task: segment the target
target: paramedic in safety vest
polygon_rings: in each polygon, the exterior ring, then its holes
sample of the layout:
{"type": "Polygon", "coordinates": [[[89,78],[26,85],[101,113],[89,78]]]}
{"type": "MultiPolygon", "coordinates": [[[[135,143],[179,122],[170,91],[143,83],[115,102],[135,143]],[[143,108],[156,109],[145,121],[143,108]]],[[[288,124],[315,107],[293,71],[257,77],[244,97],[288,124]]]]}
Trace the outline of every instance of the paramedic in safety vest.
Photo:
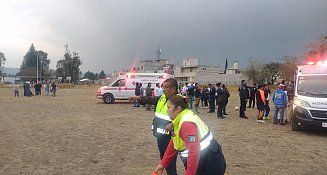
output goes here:
{"type": "Polygon", "coordinates": [[[185,175],[223,175],[225,172],[226,164],[222,150],[220,145],[214,138],[208,127],[198,116],[188,109],[188,104],[185,98],[178,95],[173,95],[175,96],[170,97],[167,104],[168,108],[168,113],[172,121],[172,138],[165,153],[163,158],[160,163],[155,170],[158,174],[162,174],[163,169],[169,165],[169,164],[178,153],[185,166],[185,175]]]}
{"type": "MultiPolygon", "coordinates": [[[[155,112],[155,116],[153,120],[152,128],[153,134],[157,139],[157,144],[160,154],[160,159],[162,159],[169,143],[171,138],[171,133],[165,129],[168,124],[171,124],[171,120],[167,112],[167,105],[168,99],[172,96],[177,94],[178,92],[177,87],[178,89],[178,85],[176,80],[172,78],[169,78],[164,81],[162,85],[164,94],[160,96],[159,100],[158,100],[155,112]]],[[[166,171],[168,175],[177,175],[176,165],[176,161],[177,155],[176,155],[172,157],[171,158],[170,164],[166,164],[166,171]]]]}

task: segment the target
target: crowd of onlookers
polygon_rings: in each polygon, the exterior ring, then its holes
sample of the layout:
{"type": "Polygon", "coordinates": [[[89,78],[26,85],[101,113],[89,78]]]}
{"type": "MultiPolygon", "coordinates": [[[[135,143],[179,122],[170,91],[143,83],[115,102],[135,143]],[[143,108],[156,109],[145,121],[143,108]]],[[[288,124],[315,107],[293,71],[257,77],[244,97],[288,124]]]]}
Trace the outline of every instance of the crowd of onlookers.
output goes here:
{"type": "MultiPolygon", "coordinates": [[[[270,98],[273,102],[274,108],[273,123],[283,125],[288,122],[286,115],[286,109],[288,106],[288,100],[286,88],[283,84],[279,85],[277,90],[272,95],[272,93],[267,83],[259,84],[252,83],[249,87],[244,79],[238,89],[240,100],[240,108],[236,107],[239,112],[239,117],[245,119],[249,119],[245,114],[246,108],[255,108],[256,105],[257,113],[256,115],[258,123],[266,123],[265,120],[270,120],[269,113],[270,115],[270,98]]],[[[189,109],[192,109],[195,113],[199,113],[199,108],[208,109],[207,113],[216,113],[218,118],[224,119],[228,114],[226,108],[230,94],[225,83],[220,82],[215,84],[201,85],[201,86],[197,83],[179,83],[178,89],[178,93],[182,94],[189,101],[189,109]]],[[[151,83],[148,84],[146,88],[143,88],[141,83],[136,83],[135,94],[136,96],[140,96],[140,100],[136,100],[133,107],[140,107],[142,104],[149,111],[153,105],[155,110],[156,102],[163,93],[163,89],[158,82],[154,90],[151,87],[151,83]]]]}
{"type": "Polygon", "coordinates": [[[197,83],[185,83],[184,85],[180,83],[178,89],[181,94],[188,98],[189,102],[189,108],[192,109],[194,108],[194,113],[199,113],[199,108],[204,108],[209,109],[208,113],[215,113],[216,106],[218,107],[217,110],[217,117],[222,119],[226,117],[223,115],[228,115],[226,112],[226,107],[228,103],[228,99],[230,96],[230,94],[228,90],[226,85],[220,82],[215,84],[210,84],[203,86],[201,86],[197,83]]]}
{"type": "Polygon", "coordinates": [[[260,84],[255,84],[254,82],[252,86],[247,86],[246,81],[242,79],[239,89],[238,88],[240,99],[240,113],[239,117],[247,119],[248,118],[245,114],[247,102],[249,101],[249,104],[247,108],[254,108],[256,103],[257,109],[257,123],[267,123],[263,120],[268,120],[272,119],[269,116],[270,110],[269,99],[271,98],[273,102],[274,106],[273,123],[275,124],[279,123],[281,125],[285,125],[288,121],[286,114],[286,108],[288,107],[288,103],[290,99],[287,95],[287,89],[285,85],[284,87],[284,82],[278,85],[278,89],[272,94],[270,88],[266,83],[260,84]]]}
{"type": "MultiPolygon", "coordinates": [[[[24,96],[29,97],[34,96],[38,96],[42,94],[42,87],[44,87],[44,92],[47,97],[51,91],[54,98],[56,96],[57,86],[55,82],[49,83],[44,83],[43,85],[39,82],[34,84],[29,81],[25,81],[22,86],[23,88],[24,96]],[[31,89],[34,88],[34,95],[31,89]]],[[[15,82],[13,86],[14,90],[14,96],[18,98],[19,98],[19,89],[20,85],[16,83],[15,82]]]]}

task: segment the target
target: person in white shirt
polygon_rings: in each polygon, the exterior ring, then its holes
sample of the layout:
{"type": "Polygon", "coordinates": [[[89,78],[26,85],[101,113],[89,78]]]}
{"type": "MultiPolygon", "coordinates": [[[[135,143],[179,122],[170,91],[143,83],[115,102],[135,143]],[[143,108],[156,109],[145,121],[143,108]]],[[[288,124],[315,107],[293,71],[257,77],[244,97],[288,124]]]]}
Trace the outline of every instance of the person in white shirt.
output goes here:
{"type": "Polygon", "coordinates": [[[187,96],[188,83],[185,83],[184,87],[183,85],[182,94],[183,96],[187,96]]]}
{"type": "Polygon", "coordinates": [[[154,95],[156,98],[161,96],[159,94],[160,88],[160,84],[158,83],[156,83],[156,86],[154,91],[154,95]]]}
{"type": "Polygon", "coordinates": [[[18,88],[19,90],[19,85],[15,83],[14,86],[14,96],[18,98],[19,98],[19,92],[18,88]]]}
{"type": "Polygon", "coordinates": [[[156,86],[154,92],[155,99],[154,108],[154,112],[156,110],[156,106],[157,102],[162,94],[163,94],[163,90],[159,83],[156,83],[156,86]]]}

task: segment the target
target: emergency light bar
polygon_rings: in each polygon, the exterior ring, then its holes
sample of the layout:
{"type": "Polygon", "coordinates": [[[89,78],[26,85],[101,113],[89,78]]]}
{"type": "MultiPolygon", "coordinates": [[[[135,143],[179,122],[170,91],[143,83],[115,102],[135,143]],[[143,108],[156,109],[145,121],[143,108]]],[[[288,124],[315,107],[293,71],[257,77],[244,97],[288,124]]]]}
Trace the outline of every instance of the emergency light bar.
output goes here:
{"type": "Polygon", "coordinates": [[[319,65],[327,65],[327,60],[325,61],[319,61],[315,62],[311,61],[307,62],[307,65],[316,65],[314,64],[319,65]]]}

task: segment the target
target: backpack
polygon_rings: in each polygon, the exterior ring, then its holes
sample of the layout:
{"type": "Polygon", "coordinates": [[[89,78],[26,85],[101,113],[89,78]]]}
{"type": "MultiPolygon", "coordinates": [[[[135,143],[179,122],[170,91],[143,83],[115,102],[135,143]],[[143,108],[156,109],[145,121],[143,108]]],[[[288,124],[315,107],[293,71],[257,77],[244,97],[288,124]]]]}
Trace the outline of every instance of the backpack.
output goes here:
{"type": "Polygon", "coordinates": [[[194,87],[193,86],[189,86],[187,90],[188,95],[194,95],[194,87]]]}

